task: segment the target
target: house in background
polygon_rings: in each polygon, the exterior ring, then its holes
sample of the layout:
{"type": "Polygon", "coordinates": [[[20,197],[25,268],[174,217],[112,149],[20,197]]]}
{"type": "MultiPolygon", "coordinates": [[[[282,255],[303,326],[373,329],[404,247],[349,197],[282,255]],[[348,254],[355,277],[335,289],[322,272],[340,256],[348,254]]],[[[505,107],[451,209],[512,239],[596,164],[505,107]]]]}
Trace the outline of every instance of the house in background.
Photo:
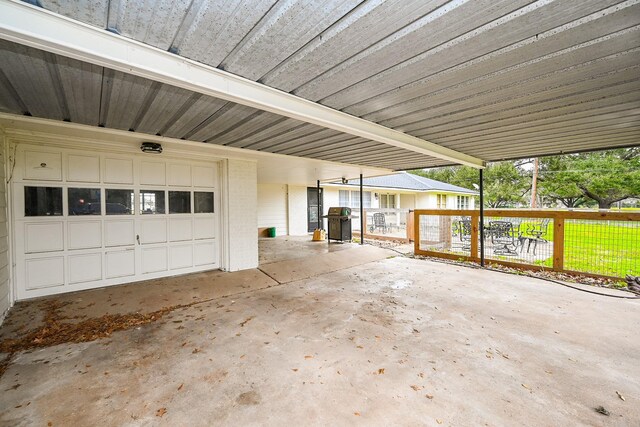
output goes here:
{"type": "MultiPolygon", "coordinates": [[[[476,191],[420,176],[403,171],[387,175],[365,178],[363,180],[363,202],[364,208],[381,209],[474,209],[474,196],[478,194],[476,191]]],[[[338,181],[324,184],[324,199],[326,205],[335,206],[346,206],[359,209],[360,205],[359,188],[359,179],[352,179],[343,183],[338,181]]]]}
{"type": "MultiPolygon", "coordinates": [[[[478,192],[405,172],[398,172],[392,174],[363,178],[363,206],[368,212],[367,224],[372,224],[371,218],[374,212],[384,212],[388,217],[388,221],[399,226],[405,225],[406,212],[413,209],[474,209],[474,198],[478,192]]],[[[305,235],[318,227],[317,213],[318,197],[317,188],[278,184],[258,183],[258,228],[276,227],[276,235],[305,235]]],[[[350,179],[343,181],[332,181],[322,184],[320,190],[320,201],[321,211],[326,215],[330,206],[346,206],[354,209],[354,215],[359,215],[356,210],[360,208],[359,179],[350,179]]],[[[352,222],[354,230],[359,230],[360,225],[358,220],[352,222]]]]}

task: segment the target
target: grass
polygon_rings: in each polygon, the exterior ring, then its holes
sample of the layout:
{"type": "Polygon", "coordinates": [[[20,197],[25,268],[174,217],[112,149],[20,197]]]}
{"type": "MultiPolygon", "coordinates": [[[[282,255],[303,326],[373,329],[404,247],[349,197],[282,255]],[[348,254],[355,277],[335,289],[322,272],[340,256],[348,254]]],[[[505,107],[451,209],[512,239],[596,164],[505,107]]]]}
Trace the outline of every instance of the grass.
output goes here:
{"type": "MultiPolygon", "coordinates": [[[[640,224],[636,223],[613,221],[589,221],[565,220],[564,269],[569,270],[598,274],[617,277],[623,277],[628,274],[635,275],[640,275],[640,224]]],[[[551,223],[547,230],[546,239],[553,241],[553,227],[551,223]]],[[[548,259],[539,264],[549,267],[553,264],[553,259],[548,259]]]]}

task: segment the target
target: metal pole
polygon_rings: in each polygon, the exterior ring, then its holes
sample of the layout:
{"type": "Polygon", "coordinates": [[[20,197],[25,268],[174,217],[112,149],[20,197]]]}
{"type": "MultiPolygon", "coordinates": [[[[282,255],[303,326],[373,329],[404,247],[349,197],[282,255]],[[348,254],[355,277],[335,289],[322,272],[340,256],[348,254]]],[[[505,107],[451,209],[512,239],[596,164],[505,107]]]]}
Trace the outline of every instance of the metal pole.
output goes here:
{"type": "Polygon", "coordinates": [[[364,175],[360,174],[359,188],[360,192],[360,225],[361,235],[360,244],[363,245],[364,243],[364,236],[365,232],[364,227],[364,217],[363,196],[363,176],[364,175]]]}
{"type": "Polygon", "coordinates": [[[320,186],[320,182],[321,181],[317,180],[317,205],[318,219],[317,217],[318,225],[317,229],[322,229],[322,216],[323,212],[321,210],[321,201],[320,203],[321,198],[320,191],[321,191],[320,186]]]}
{"type": "Polygon", "coordinates": [[[484,209],[483,176],[483,169],[479,169],[479,178],[480,182],[479,186],[480,200],[479,202],[480,206],[479,225],[480,241],[480,263],[483,268],[485,265],[485,260],[484,231],[484,209]]]}

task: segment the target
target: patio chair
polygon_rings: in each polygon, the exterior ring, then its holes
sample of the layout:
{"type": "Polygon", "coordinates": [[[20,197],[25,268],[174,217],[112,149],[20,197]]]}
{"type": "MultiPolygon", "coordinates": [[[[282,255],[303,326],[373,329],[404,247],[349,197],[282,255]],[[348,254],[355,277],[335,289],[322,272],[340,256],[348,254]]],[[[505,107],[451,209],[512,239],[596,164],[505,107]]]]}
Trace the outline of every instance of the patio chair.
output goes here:
{"type": "Polygon", "coordinates": [[[373,223],[368,230],[372,233],[376,230],[381,229],[382,233],[386,233],[388,229],[386,222],[384,213],[378,212],[373,214],[373,223]]]}
{"type": "Polygon", "coordinates": [[[526,230],[525,234],[541,241],[546,241],[545,237],[547,233],[547,229],[550,222],[550,218],[545,218],[543,220],[529,224],[526,230]]]}
{"type": "Polygon", "coordinates": [[[472,233],[471,224],[471,220],[460,220],[457,224],[458,234],[459,238],[462,243],[462,250],[470,251],[471,247],[472,233]]]}
{"type": "Polygon", "coordinates": [[[491,240],[494,247],[493,253],[496,255],[511,256],[517,255],[518,240],[512,223],[507,221],[490,221],[489,225],[491,240]]]}

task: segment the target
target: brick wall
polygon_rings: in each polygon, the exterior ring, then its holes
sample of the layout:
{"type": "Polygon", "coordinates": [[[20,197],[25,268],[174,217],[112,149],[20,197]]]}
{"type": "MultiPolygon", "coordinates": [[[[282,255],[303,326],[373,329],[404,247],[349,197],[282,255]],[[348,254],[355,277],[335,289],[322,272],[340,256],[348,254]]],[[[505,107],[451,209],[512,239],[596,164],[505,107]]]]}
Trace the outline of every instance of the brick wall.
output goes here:
{"type": "Polygon", "coordinates": [[[7,167],[4,136],[0,131],[0,158],[2,162],[0,166],[0,325],[12,303],[10,296],[10,280],[9,257],[8,232],[9,226],[7,220],[6,178],[5,167],[7,167]]]}
{"type": "Polygon", "coordinates": [[[228,208],[226,221],[228,225],[228,243],[227,247],[228,261],[227,270],[234,271],[258,267],[258,242],[257,231],[258,227],[257,206],[257,166],[255,162],[229,159],[227,163],[227,183],[226,187],[228,208]]]}

